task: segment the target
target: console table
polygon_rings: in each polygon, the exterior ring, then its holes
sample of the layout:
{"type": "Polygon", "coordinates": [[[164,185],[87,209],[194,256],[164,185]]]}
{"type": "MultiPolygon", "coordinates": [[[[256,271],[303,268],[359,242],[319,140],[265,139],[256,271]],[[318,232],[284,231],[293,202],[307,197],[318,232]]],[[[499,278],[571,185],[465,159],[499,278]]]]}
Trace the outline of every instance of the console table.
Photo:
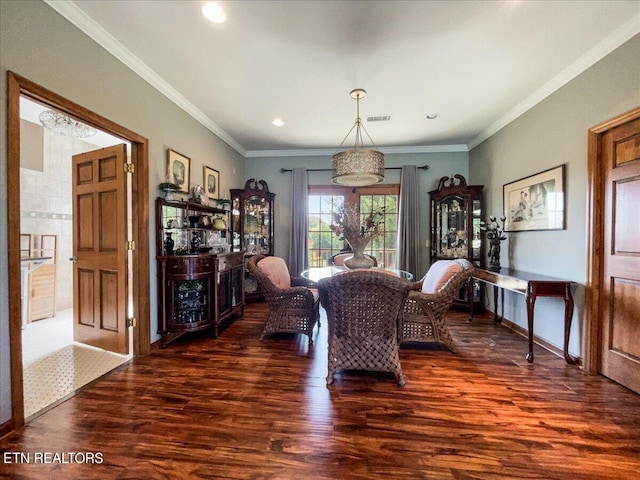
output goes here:
{"type": "MultiPolygon", "coordinates": [[[[505,289],[525,296],[527,310],[528,330],[528,346],[529,350],[526,360],[532,363],[534,358],[533,349],[533,332],[534,308],[537,297],[551,297],[562,298],[565,302],[564,329],[564,346],[563,351],[566,362],[572,365],[576,364],[576,360],[571,357],[568,352],[568,347],[574,303],[571,291],[571,281],[548,277],[541,275],[504,268],[497,272],[475,267],[472,278],[494,285],[494,322],[500,322],[501,318],[498,314],[498,291],[505,289]]],[[[470,321],[473,317],[473,303],[470,302],[470,321]]],[[[504,315],[504,290],[502,294],[502,314],[504,315]]]]}

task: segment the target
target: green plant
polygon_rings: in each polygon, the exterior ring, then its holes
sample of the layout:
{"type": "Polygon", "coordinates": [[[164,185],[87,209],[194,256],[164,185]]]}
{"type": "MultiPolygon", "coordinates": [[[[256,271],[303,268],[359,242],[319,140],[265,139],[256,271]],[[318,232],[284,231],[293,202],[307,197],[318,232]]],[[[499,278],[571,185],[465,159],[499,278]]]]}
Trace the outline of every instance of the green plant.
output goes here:
{"type": "Polygon", "coordinates": [[[159,189],[162,190],[170,190],[177,191],[178,189],[178,185],[174,183],[170,182],[163,182],[159,184],[159,189]]]}

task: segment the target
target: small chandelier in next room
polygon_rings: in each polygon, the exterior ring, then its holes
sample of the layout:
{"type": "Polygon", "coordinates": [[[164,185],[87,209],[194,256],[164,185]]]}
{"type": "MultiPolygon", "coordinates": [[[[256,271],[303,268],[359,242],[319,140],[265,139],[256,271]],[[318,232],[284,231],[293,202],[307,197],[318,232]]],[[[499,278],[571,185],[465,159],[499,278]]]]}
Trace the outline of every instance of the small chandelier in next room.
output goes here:
{"type": "Polygon", "coordinates": [[[332,183],[341,185],[352,186],[364,186],[379,183],[384,180],[384,156],[379,150],[363,148],[362,134],[360,130],[363,130],[373,145],[371,138],[362,124],[359,109],[359,100],[366,95],[365,89],[355,89],[350,92],[350,96],[357,101],[357,115],[355,123],[340,145],[341,147],[355,128],[355,144],[353,149],[337,153],[332,158],[332,183]]]}
{"type": "Polygon", "coordinates": [[[49,110],[44,110],[39,116],[39,120],[44,127],[58,134],[76,138],[86,138],[96,135],[97,130],[66,115],[60,112],[49,110]]]}

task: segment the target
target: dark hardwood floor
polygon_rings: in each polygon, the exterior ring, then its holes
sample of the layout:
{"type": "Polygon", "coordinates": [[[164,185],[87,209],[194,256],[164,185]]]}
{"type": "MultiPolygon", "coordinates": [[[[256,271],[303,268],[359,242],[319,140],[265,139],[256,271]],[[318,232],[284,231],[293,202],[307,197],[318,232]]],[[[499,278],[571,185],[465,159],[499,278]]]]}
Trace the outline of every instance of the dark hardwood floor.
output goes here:
{"type": "MultiPolygon", "coordinates": [[[[22,431],[1,441],[0,477],[16,479],[415,479],[636,479],[640,470],[640,396],[600,376],[585,376],[578,367],[567,365],[564,360],[536,345],[534,365],[526,362],[526,339],[484,317],[467,324],[465,314],[451,313],[450,326],[459,352],[454,354],[444,350],[402,349],[401,359],[407,385],[400,388],[391,376],[349,373],[337,374],[333,386],[326,387],[326,317],[310,349],[305,336],[283,335],[258,342],[266,312],[264,304],[250,304],[244,318],[231,323],[216,340],[204,334],[188,335],[145,357],[135,359],[85,391],[31,421],[22,431]],[[34,463],[38,452],[65,453],[101,453],[102,463],[34,463]],[[11,452],[29,453],[31,463],[6,463],[19,460],[11,452]]],[[[83,456],[66,456],[57,459],[81,461],[83,456]]]]}

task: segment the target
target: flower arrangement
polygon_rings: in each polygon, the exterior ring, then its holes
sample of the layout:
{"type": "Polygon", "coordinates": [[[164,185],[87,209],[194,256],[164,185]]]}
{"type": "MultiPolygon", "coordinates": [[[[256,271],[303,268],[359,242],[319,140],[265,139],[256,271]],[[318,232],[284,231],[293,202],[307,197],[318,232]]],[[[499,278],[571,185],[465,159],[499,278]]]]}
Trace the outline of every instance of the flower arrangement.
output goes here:
{"type": "Polygon", "coordinates": [[[483,221],[480,222],[480,230],[486,232],[487,232],[487,238],[490,240],[494,239],[503,240],[507,238],[504,234],[504,226],[506,219],[505,215],[501,217],[500,220],[502,223],[501,227],[495,216],[490,216],[489,220],[490,224],[483,221]]]}
{"type": "Polygon", "coordinates": [[[342,240],[346,240],[353,245],[359,239],[366,240],[365,244],[372,238],[384,232],[384,224],[385,206],[367,215],[361,220],[357,208],[352,204],[340,206],[333,216],[333,222],[330,226],[331,231],[342,240]]]}

